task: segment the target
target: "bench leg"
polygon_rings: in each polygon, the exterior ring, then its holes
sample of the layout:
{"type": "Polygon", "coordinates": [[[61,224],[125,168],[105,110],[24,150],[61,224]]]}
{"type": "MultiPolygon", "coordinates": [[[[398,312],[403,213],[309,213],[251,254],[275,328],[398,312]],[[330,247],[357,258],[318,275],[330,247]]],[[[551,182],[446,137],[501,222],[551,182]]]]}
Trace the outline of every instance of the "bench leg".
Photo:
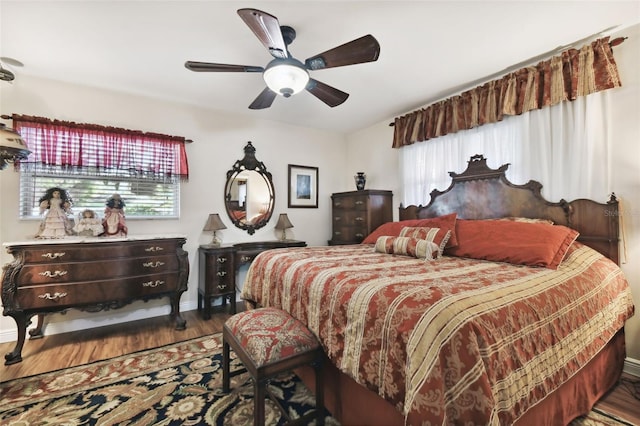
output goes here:
{"type": "Polygon", "coordinates": [[[228,393],[230,390],[230,346],[223,337],[223,392],[228,393]]]}
{"type": "Polygon", "coordinates": [[[324,360],[320,359],[314,363],[313,366],[315,373],[316,391],[315,389],[316,397],[316,425],[324,425],[324,395],[323,372],[323,361],[324,360]]]}
{"type": "Polygon", "coordinates": [[[266,388],[267,380],[258,380],[257,377],[254,381],[254,426],[265,426],[265,410],[266,388]]]}

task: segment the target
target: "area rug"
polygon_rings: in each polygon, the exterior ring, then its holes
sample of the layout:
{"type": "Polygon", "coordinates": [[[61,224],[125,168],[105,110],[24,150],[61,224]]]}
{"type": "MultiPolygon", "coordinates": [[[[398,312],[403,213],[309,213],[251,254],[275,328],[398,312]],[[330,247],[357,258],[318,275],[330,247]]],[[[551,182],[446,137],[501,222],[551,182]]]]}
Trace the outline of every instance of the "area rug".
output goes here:
{"type": "MultiPolygon", "coordinates": [[[[253,421],[253,386],[247,373],[231,378],[232,391],[228,394],[222,393],[222,372],[221,333],[122,356],[85,365],[0,383],[0,425],[7,425],[194,425],[251,425],[253,421]]],[[[299,417],[315,407],[315,397],[293,373],[280,375],[270,382],[269,389],[292,419],[299,417]]],[[[265,408],[267,426],[285,424],[286,419],[271,400],[267,398],[265,408]]],[[[339,425],[327,411],[325,425],[339,425]]],[[[231,369],[239,368],[241,364],[233,357],[231,369]]]]}
{"type": "MultiPolygon", "coordinates": [[[[230,394],[221,392],[222,374],[221,334],[217,334],[122,356],[85,365],[0,383],[0,425],[42,425],[251,425],[253,420],[253,388],[247,373],[232,378],[230,394]]],[[[299,417],[314,408],[315,397],[294,374],[284,374],[270,382],[270,390],[291,418],[299,417]]],[[[614,426],[630,424],[603,413],[593,411],[588,415],[574,421],[571,426],[614,426]]],[[[287,422],[273,402],[267,398],[265,408],[267,425],[281,425],[287,422]]],[[[324,424],[336,426],[340,424],[327,412],[324,424]]],[[[235,357],[232,361],[232,369],[241,367],[235,357]]]]}

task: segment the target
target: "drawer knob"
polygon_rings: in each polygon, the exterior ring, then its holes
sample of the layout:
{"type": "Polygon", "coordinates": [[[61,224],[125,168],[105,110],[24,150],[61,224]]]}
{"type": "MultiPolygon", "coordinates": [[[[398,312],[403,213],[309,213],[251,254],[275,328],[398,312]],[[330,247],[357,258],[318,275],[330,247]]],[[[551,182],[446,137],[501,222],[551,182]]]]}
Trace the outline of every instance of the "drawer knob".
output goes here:
{"type": "Polygon", "coordinates": [[[157,246],[152,246],[145,249],[146,252],[157,252],[165,250],[161,247],[157,246]]]}
{"type": "Polygon", "coordinates": [[[364,221],[364,218],[362,217],[357,217],[356,216],[355,221],[364,221]]]}
{"type": "Polygon", "coordinates": [[[52,295],[54,296],[50,295],[51,294],[47,292],[47,293],[37,296],[42,299],[53,300],[60,299],[67,296],[67,293],[64,293],[56,292],[52,295]]]}
{"type": "Polygon", "coordinates": [[[355,236],[359,238],[364,238],[364,235],[361,233],[356,233],[355,236]]]}
{"type": "Polygon", "coordinates": [[[42,254],[42,255],[43,258],[54,259],[63,257],[66,253],[64,252],[60,252],[52,253],[51,252],[42,254]]]}
{"type": "Polygon", "coordinates": [[[152,262],[154,261],[150,262],[143,263],[143,266],[147,268],[156,268],[164,265],[165,263],[160,261],[152,262]]]}
{"type": "Polygon", "coordinates": [[[165,282],[161,280],[154,280],[156,281],[151,281],[142,283],[142,286],[145,287],[156,287],[160,285],[163,285],[165,282]]]}
{"type": "Polygon", "coordinates": [[[217,262],[220,263],[224,263],[228,260],[227,259],[226,257],[219,257],[218,259],[217,257],[217,262]]]}
{"type": "Polygon", "coordinates": [[[354,204],[359,205],[363,205],[364,203],[364,201],[359,200],[354,202],[356,203],[354,204]]]}
{"type": "Polygon", "coordinates": [[[57,270],[52,273],[52,272],[48,270],[40,273],[38,274],[41,276],[46,276],[44,277],[54,278],[61,277],[67,274],[68,272],[69,271],[61,270],[57,270]]]}
{"type": "Polygon", "coordinates": [[[336,202],[333,204],[337,207],[339,207],[343,204],[340,202],[336,202]]]}
{"type": "Polygon", "coordinates": [[[241,256],[241,262],[248,262],[252,260],[251,256],[250,256],[245,255],[241,256]]]}
{"type": "Polygon", "coordinates": [[[226,275],[228,273],[225,271],[218,271],[217,274],[218,276],[222,277],[226,275]]]}
{"type": "Polygon", "coordinates": [[[338,236],[342,234],[341,233],[340,231],[335,231],[334,234],[338,236]]]}
{"type": "Polygon", "coordinates": [[[341,216],[336,216],[335,215],[334,220],[337,221],[341,220],[341,216]]]}
{"type": "Polygon", "coordinates": [[[227,288],[227,285],[225,284],[221,284],[217,285],[217,287],[219,290],[223,290],[227,288]]]}

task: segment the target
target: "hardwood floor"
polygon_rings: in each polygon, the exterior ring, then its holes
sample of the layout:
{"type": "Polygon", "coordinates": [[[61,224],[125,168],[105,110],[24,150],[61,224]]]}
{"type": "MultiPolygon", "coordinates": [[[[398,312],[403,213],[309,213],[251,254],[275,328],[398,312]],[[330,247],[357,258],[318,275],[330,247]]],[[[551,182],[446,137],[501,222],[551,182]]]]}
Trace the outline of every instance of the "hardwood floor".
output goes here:
{"type": "MultiPolygon", "coordinates": [[[[187,322],[187,328],[181,331],[175,330],[168,316],[153,318],[111,326],[48,336],[37,340],[26,340],[22,354],[23,362],[9,366],[0,365],[0,387],[4,381],[83,364],[206,335],[221,332],[223,323],[230,315],[219,308],[213,312],[211,320],[203,320],[196,311],[183,312],[183,316],[187,322]]],[[[624,374],[620,383],[595,406],[607,412],[617,415],[631,423],[640,425],[640,378],[624,374]]],[[[14,342],[0,344],[0,355],[13,351],[14,342]]],[[[239,303],[238,310],[243,309],[239,303]]]]}

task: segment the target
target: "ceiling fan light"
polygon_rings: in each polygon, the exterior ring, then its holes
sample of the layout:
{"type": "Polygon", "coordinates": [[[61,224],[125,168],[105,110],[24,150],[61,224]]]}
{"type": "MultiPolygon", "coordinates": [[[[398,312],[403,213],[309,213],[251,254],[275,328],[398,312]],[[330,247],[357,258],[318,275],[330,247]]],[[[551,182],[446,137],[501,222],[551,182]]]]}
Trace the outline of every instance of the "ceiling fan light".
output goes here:
{"type": "Polygon", "coordinates": [[[302,66],[295,63],[289,62],[277,61],[279,62],[267,67],[263,74],[264,80],[270,90],[282,96],[287,97],[304,90],[309,80],[309,74],[302,66]]]}

